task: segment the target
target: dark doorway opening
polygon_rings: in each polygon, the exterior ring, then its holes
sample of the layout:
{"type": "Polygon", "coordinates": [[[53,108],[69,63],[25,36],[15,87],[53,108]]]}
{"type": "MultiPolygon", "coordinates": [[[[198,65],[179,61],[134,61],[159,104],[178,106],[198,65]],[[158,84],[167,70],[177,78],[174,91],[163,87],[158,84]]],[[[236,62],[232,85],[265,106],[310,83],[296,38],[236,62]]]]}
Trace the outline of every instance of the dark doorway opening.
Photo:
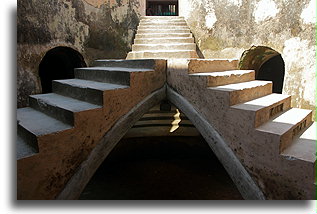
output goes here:
{"type": "Polygon", "coordinates": [[[273,93],[282,93],[284,79],[285,69],[285,65],[281,55],[278,55],[271,58],[263,64],[261,66],[258,72],[257,73],[256,79],[261,80],[269,80],[273,82],[273,93]]]}
{"type": "Polygon", "coordinates": [[[252,46],[251,48],[243,52],[239,64],[239,68],[243,70],[251,69],[255,70],[255,79],[260,80],[267,80],[273,82],[273,93],[282,93],[285,71],[285,64],[283,59],[280,53],[271,48],[264,46],[252,46]]]}
{"type": "Polygon", "coordinates": [[[40,63],[39,68],[39,74],[41,82],[42,89],[42,93],[52,93],[52,81],[60,79],[69,79],[74,78],[74,68],[86,67],[86,64],[82,55],[77,51],[71,48],[67,47],[57,47],[48,51],[45,55],[40,63]]]}
{"type": "Polygon", "coordinates": [[[80,197],[83,200],[98,200],[102,199],[115,200],[185,200],[206,199],[210,200],[214,199],[225,200],[234,199],[239,200],[243,199],[233,182],[204,139],[200,137],[150,137],[122,139],[112,151],[101,165],[83,191],[80,197]]]}
{"type": "Polygon", "coordinates": [[[178,0],[147,0],[146,3],[146,15],[149,16],[178,16],[178,0]]]}

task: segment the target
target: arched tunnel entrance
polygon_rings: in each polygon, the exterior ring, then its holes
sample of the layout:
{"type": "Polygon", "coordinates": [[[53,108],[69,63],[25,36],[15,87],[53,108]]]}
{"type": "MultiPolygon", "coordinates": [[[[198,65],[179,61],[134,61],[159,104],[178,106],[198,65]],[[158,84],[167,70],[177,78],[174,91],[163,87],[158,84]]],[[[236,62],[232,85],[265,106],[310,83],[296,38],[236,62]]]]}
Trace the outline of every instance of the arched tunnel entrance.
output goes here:
{"type": "Polygon", "coordinates": [[[86,67],[86,64],[82,55],[77,51],[71,48],[67,47],[55,47],[47,52],[41,61],[39,65],[39,74],[41,82],[42,89],[42,93],[48,93],[52,92],[52,81],[60,79],[69,79],[74,78],[74,68],[86,67]]]}
{"type": "Polygon", "coordinates": [[[267,80],[273,82],[273,93],[282,93],[285,71],[285,66],[284,61],[281,54],[271,48],[263,46],[254,46],[244,52],[241,57],[239,65],[239,69],[251,69],[255,70],[255,79],[260,80],[267,80]]]}
{"type": "Polygon", "coordinates": [[[198,199],[217,200],[239,200],[243,199],[237,188],[224,168],[207,143],[191,123],[186,116],[173,106],[169,109],[164,100],[160,106],[154,107],[138,121],[119,143],[114,148],[98,169],[81,194],[79,199],[86,200],[96,200],[100,199],[117,200],[182,200],[186,199],[193,200],[198,199]],[[173,129],[178,117],[177,130],[173,129]]]}

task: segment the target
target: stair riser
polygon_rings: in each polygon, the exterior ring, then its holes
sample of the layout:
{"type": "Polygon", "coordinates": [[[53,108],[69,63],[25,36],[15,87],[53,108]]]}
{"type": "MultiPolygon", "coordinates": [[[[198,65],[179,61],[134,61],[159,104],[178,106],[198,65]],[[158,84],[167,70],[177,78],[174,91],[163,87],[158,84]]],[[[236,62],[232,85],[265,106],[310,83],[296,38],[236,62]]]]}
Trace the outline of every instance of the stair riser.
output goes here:
{"type": "Polygon", "coordinates": [[[140,19],[140,21],[185,21],[184,18],[180,17],[166,16],[158,16],[154,17],[145,17],[140,19]]]}
{"type": "Polygon", "coordinates": [[[247,110],[239,109],[232,107],[230,109],[230,114],[235,115],[240,115],[240,120],[243,121],[248,121],[250,122],[245,125],[250,124],[250,128],[256,128],[270,120],[273,117],[278,114],[291,108],[291,98],[290,96],[277,102],[269,106],[261,108],[260,110],[256,111],[247,110]]]}
{"type": "Polygon", "coordinates": [[[190,33],[190,30],[188,29],[178,29],[180,30],[174,29],[159,29],[161,30],[155,29],[146,29],[142,30],[137,30],[138,35],[139,34],[154,33],[190,33]]]}
{"type": "Polygon", "coordinates": [[[19,124],[17,126],[17,135],[21,137],[26,143],[34,149],[34,151],[39,151],[37,138],[36,135],[24,128],[23,125],[19,124]]]}
{"type": "Polygon", "coordinates": [[[250,72],[252,73],[248,73],[240,75],[222,76],[212,77],[214,76],[208,76],[207,79],[208,79],[207,82],[208,87],[220,86],[230,84],[245,82],[255,80],[255,72],[250,72]]]}
{"type": "Polygon", "coordinates": [[[176,22],[140,22],[139,27],[150,27],[154,26],[161,27],[166,27],[167,25],[172,27],[175,26],[186,26],[187,28],[187,23],[184,21],[180,21],[176,22]]]}
{"type": "Polygon", "coordinates": [[[148,58],[159,59],[178,58],[198,58],[196,51],[188,51],[186,52],[158,52],[160,53],[152,52],[129,52],[127,58],[128,59],[133,59],[148,58]]]}
{"type": "Polygon", "coordinates": [[[194,44],[186,44],[176,45],[170,44],[172,45],[150,45],[152,46],[144,45],[132,45],[132,51],[147,51],[164,50],[190,50],[195,51],[196,49],[196,45],[194,44]]]}
{"type": "Polygon", "coordinates": [[[90,70],[78,68],[79,69],[75,69],[75,77],[79,79],[89,80],[101,82],[117,84],[130,86],[130,73],[128,72],[110,71],[94,70],[90,70]]]}
{"type": "Polygon", "coordinates": [[[174,37],[183,37],[185,38],[192,37],[192,34],[190,33],[180,33],[182,34],[170,33],[161,34],[157,33],[152,33],[150,34],[136,34],[135,38],[137,39],[148,38],[160,38],[165,37],[163,38],[174,37]]]}
{"type": "Polygon", "coordinates": [[[138,30],[153,30],[157,31],[157,33],[163,30],[189,30],[188,26],[177,26],[163,25],[159,26],[155,25],[151,26],[140,26],[139,25],[138,30]]]}
{"type": "Polygon", "coordinates": [[[59,82],[53,81],[52,85],[53,89],[53,92],[61,95],[66,96],[77,99],[83,101],[98,105],[103,105],[103,91],[93,89],[89,88],[82,88],[73,86],[68,84],[64,84],[59,82]]]}
{"type": "Polygon", "coordinates": [[[188,72],[191,73],[198,73],[213,72],[217,72],[230,70],[234,70],[238,69],[238,66],[239,60],[232,60],[222,59],[219,59],[215,60],[191,60],[189,63],[188,68],[188,72]]]}
{"type": "Polygon", "coordinates": [[[288,147],[292,142],[294,138],[295,137],[304,129],[312,124],[312,112],[311,112],[299,122],[295,125],[294,125],[292,129],[291,129],[280,137],[280,141],[279,150],[280,153],[288,147]]]}
{"type": "Polygon", "coordinates": [[[256,118],[254,126],[257,127],[258,127],[268,121],[273,117],[278,114],[287,110],[291,108],[291,97],[289,97],[277,103],[276,103],[273,105],[266,108],[259,110],[261,111],[256,112],[256,118]]]}
{"type": "Polygon", "coordinates": [[[61,121],[68,124],[73,125],[74,125],[74,113],[65,109],[61,108],[57,106],[54,106],[54,104],[48,103],[40,99],[35,98],[31,96],[29,98],[30,107],[34,108],[34,109],[39,111],[45,114],[61,121]]]}
{"type": "Polygon", "coordinates": [[[247,88],[247,89],[229,92],[229,97],[230,101],[229,104],[230,106],[245,102],[267,95],[272,93],[272,83],[269,83],[262,86],[260,86],[253,88],[247,88]]]}
{"type": "Polygon", "coordinates": [[[194,43],[194,38],[164,38],[160,39],[136,39],[134,40],[134,44],[165,44],[174,43],[172,44],[179,43],[194,43]]]}
{"type": "Polygon", "coordinates": [[[94,66],[103,67],[116,67],[133,68],[146,68],[153,69],[155,66],[155,60],[151,59],[141,59],[137,60],[97,60],[94,62],[94,66]]]}

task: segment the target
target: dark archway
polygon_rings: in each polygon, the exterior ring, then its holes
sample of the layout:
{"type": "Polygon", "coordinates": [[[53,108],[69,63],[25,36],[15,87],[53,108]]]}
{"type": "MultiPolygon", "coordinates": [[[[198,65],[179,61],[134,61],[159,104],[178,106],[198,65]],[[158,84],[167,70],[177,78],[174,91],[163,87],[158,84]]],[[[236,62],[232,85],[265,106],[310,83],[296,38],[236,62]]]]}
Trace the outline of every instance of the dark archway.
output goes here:
{"type": "Polygon", "coordinates": [[[48,93],[52,92],[52,80],[65,79],[69,79],[74,78],[74,68],[86,67],[86,64],[82,55],[77,51],[71,48],[67,47],[55,47],[47,52],[41,61],[39,65],[39,74],[41,81],[42,93],[48,93]]]}
{"type": "Polygon", "coordinates": [[[178,0],[146,0],[146,15],[149,16],[178,16],[178,0]]]}
{"type": "Polygon", "coordinates": [[[127,138],[120,141],[105,160],[100,166],[83,191],[79,199],[86,200],[241,200],[243,199],[237,188],[218,159],[211,151],[206,141],[201,137],[178,137],[159,137],[127,138]]]}
{"type": "Polygon", "coordinates": [[[239,69],[251,69],[255,70],[256,74],[255,75],[255,79],[260,80],[268,80],[273,82],[273,93],[282,93],[285,71],[285,64],[281,54],[274,50],[268,47],[262,46],[253,46],[248,50],[244,51],[241,57],[239,64],[239,69]]]}
{"type": "Polygon", "coordinates": [[[265,199],[264,195],[257,185],[252,179],[237,157],[218,133],[195,109],[187,100],[167,86],[156,91],[139,103],[118,121],[104,136],[97,145],[91,152],[88,158],[81,164],[63,189],[56,198],[57,200],[74,199],[78,199],[82,192],[102,163],[117,144],[125,135],[132,126],[147,112],[160,101],[166,99],[166,94],[169,101],[179,108],[185,114],[186,114],[204,138],[227,172],[238,189],[244,199],[265,199]]]}

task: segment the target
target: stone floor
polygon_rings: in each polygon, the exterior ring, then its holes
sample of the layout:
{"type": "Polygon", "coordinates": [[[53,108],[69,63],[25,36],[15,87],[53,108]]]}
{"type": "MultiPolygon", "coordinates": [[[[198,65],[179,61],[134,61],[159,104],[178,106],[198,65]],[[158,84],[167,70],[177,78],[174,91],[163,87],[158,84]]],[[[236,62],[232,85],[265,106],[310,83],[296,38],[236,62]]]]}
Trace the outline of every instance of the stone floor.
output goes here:
{"type": "Polygon", "coordinates": [[[85,200],[100,200],[104,199],[113,200],[197,200],[201,199],[210,200],[242,200],[242,197],[226,172],[203,138],[199,137],[150,137],[146,138],[139,138],[123,139],[119,143],[100,167],[95,174],[82,193],[80,199],[85,200]]]}

